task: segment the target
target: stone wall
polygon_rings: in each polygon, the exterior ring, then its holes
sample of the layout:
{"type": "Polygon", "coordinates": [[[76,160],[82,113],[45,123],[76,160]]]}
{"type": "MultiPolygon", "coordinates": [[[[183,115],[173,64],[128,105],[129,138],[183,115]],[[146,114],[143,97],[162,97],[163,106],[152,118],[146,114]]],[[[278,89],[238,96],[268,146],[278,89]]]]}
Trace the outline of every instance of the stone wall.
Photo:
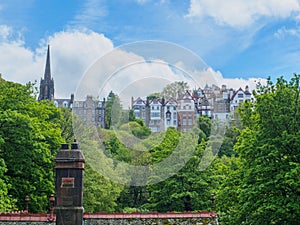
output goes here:
{"type": "MultiPolygon", "coordinates": [[[[193,212],[175,213],[171,212],[167,213],[134,213],[130,214],[122,213],[116,213],[112,214],[102,213],[91,214],[87,213],[84,214],[84,225],[201,225],[217,225],[217,215],[213,212],[193,212]]],[[[43,213],[38,214],[18,213],[0,213],[0,224],[3,225],[55,225],[55,215],[43,213]]]]}
{"type": "Polygon", "coordinates": [[[184,218],[178,219],[180,218],[174,219],[169,218],[167,219],[143,219],[138,218],[134,219],[91,219],[85,220],[85,221],[84,225],[201,225],[217,225],[216,221],[211,219],[184,218]]]}

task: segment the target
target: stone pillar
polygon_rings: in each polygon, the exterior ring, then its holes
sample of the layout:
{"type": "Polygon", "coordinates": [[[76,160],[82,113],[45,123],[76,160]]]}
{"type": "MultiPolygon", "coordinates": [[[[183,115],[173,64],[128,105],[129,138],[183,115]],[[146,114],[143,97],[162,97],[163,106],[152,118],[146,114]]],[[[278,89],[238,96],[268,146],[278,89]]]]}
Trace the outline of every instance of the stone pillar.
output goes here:
{"type": "Polygon", "coordinates": [[[56,196],[56,205],[55,209],[56,217],[56,225],[82,225],[83,215],[83,185],[84,163],[85,161],[82,153],[79,149],[78,145],[75,139],[70,151],[68,148],[68,144],[63,144],[61,150],[59,151],[55,160],[56,164],[55,168],[56,172],[55,186],[56,196]]]}

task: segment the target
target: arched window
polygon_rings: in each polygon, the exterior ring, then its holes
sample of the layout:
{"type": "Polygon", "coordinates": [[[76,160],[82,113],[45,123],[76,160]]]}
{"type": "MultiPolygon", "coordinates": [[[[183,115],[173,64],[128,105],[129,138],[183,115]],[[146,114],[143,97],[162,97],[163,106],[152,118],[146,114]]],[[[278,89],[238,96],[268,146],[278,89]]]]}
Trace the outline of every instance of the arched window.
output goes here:
{"type": "Polygon", "coordinates": [[[57,108],[58,106],[58,102],[56,101],[54,101],[54,104],[57,108]]]}
{"type": "Polygon", "coordinates": [[[66,101],[63,102],[63,107],[68,107],[68,102],[66,101]]]}

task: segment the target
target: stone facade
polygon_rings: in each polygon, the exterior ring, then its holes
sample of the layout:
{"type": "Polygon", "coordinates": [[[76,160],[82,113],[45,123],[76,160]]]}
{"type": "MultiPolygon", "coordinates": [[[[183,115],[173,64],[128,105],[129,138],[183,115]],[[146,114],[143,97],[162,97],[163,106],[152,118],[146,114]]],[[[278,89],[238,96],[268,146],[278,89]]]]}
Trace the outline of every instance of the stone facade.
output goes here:
{"type": "MultiPolygon", "coordinates": [[[[84,225],[149,225],[200,225],[198,224],[207,225],[218,225],[217,217],[216,213],[204,211],[199,213],[195,212],[173,213],[134,213],[130,214],[122,213],[109,214],[105,213],[99,213],[93,214],[85,213],[83,218],[84,222],[84,225]]],[[[29,216],[23,215],[22,217],[15,215],[10,217],[4,216],[5,214],[0,214],[0,224],[7,225],[56,225],[55,221],[48,221],[46,213],[40,216],[31,216],[34,215],[40,215],[38,214],[32,214],[29,216]]]]}
{"type": "Polygon", "coordinates": [[[105,105],[106,103],[104,98],[102,101],[95,99],[91,96],[88,95],[85,100],[81,101],[75,100],[72,107],[72,112],[75,114],[83,121],[87,124],[92,125],[98,126],[102,128],[106,127],[105,126],[105,105]]]}
{"type": "Polygon", "coordinates": [[[44,79],[41,79],[40,84],[40,90],[38,98],[39,102],[41,100],[53,100],[54,98],[54,81],[52,77],[51,78],[50,61],[50,48],[48,44],[47,56],[45,70],[44,75],[44,79]]]}

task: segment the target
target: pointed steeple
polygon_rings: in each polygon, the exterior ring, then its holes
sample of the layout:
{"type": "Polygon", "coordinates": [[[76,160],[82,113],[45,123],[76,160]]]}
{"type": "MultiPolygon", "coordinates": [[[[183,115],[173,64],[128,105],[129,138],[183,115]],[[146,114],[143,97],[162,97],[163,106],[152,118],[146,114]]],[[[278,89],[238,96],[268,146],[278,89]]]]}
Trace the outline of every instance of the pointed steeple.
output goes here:
{"type": "Polygon", "coordinates": [[[40,86],[40,90],[38,100],[51,100],[51,102],[54,98],[54,82],[52,76],[51,78],[50,60],[50,46],[48,45],[47,55],[46,62],[44,77],[44,79],[41,79],[40,86]]]}
{"type": "Polygon", "coordinates": [[[44,77],[45,80],[51,80],[51,76],[50,61],[50,47],[48,44],[47,54],[46,63],[44,77]]]}

